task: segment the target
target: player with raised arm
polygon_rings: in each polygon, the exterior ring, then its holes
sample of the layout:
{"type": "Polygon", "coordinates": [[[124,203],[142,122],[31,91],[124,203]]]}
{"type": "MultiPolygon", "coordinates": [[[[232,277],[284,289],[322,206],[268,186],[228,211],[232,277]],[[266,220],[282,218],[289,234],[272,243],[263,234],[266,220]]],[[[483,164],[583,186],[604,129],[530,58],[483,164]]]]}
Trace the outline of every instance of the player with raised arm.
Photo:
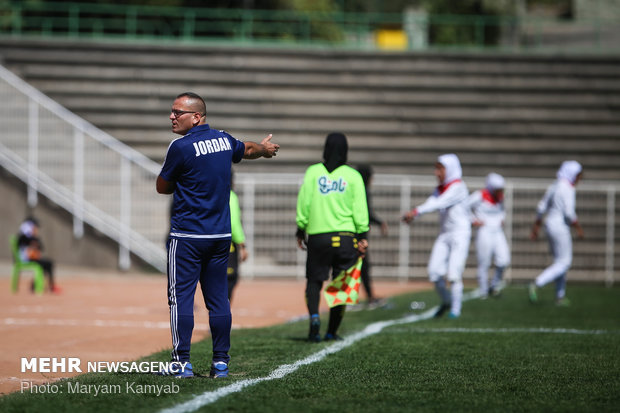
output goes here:
{"type": "Polygon", "coordinates": [[[578,238],[583,238],[584,234],[578,219],[575,208],[576,202],[575,187],[582,178],[582,166],[576,161],[570,160],[563,162],[557,173],[557,179],[547,190],[537,206],[537,216],[531,232],[531,240],[537,240],[543,218],[546,214],[545,227],[554,261],[529,286],[529,295],[530,301],[534,302],[538,301],[537,289],[552,281],[556,281],[556,305],[568,305],[568,301],[565,296],[566,292],[566,274],[572,263],[572,241],[570,228],[575,227],[578,238]]]}
{"type": "Polygon", "coordinates": [[[402,220],[408,224],[421,215],[439,210],[440,218],[440,233],[433,246],[428,265],[429,280],[434,283],[441,300],[441,304],[434,317],[441,317],[446,310],[450,309],[449,318],[458,318],[461,313],[463,289],[462,276],[467,258],[471,234],[471,226],[467,200],[469,195],[467,187],[462,180],[462,171],[459,159],[455,154],[446,154],[439,156],[435,165],[435,175],[438,180],[439,184],[433,193],[424,203],[404,214],[402,220]],[[447,287],[446,280],[452,284],[449,291],[447,287]]]}

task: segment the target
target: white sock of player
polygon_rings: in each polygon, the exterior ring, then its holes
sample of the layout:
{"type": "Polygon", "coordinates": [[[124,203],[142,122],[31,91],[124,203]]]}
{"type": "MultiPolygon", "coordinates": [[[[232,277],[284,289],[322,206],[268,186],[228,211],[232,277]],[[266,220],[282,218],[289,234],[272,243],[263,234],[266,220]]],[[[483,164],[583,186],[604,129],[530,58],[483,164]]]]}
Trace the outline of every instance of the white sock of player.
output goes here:
{"type": "Polygon", "coordinates": [[[566,272],[559,277],[555,280],[556,284],[556,297],[559,301],[560,300],[565,297],[566,291],[566,272]]]}
{"type": "Polygon", "coordinates": [[[461,314],[462,301],[463,291],[463,281],[460,280],[452,282],[451,289],[452,300],[451,309],[451,313],[457,316],[461,314]]]}
{"type": "Polygon", "coordinates": [[[500,286],[503,277],[504,267],[496,267],[496,269],[494,277],[491,283],[491,288],[496,288],[500,286]]]}
{"type": "Polygon", "coordinates": [[[480,293],[482,296],[486,296],[488,292],[488,270],[486,269],[479,268],[478,271],[478,275],[479,289],[480,293]]]}

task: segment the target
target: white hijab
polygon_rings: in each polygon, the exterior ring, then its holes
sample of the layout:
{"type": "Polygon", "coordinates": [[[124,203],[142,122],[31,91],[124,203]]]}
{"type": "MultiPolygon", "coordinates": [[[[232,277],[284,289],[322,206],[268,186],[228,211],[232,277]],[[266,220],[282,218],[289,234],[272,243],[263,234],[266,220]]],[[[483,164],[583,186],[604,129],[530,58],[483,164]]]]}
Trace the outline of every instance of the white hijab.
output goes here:
{"type": "Polygon", "coordinates": [[[505,181],[503,177],[500,175],[496,173],[489,173],[486,178],[486,185],[485,183],[486,188],[490,191],[495,191],[501,189],[503,189],[505,185],[505,181]]]}
{"type": "Polygon", "coordinates": [[[564,161],[559,169],[557,173],[557,179],[564,179],[568,180],[571,184],[575,183],[577,177],[582,170],[582,166],[578,162],[573,160],[564,161]]]}
{"type": "Polygon", "coordinates": [[[438,162],[444,166],[446,171],[445,178],[442,184],[447,184],[453,181],[462,177],[462,169],[458,157],[454,154],[445,154],[438,157],[438,162]]]}
{"type": "Polygon", "coordinates": [[[34,235],[34,231],[35,225],[32,221],[28,220],[23,222],[20,226],[19,232],[27,237],[33,237],[34,235]]]}

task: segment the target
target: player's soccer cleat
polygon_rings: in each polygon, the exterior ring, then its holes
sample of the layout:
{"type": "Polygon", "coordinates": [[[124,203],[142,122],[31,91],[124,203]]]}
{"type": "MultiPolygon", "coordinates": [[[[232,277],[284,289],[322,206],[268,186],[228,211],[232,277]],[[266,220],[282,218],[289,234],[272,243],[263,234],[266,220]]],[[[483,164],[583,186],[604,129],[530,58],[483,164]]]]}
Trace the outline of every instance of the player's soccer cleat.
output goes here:
{"type": "Polygon", "coordinates": [[[320,332],[320,321],[319,317],[312,317],[311,319],[309,335],[308,336],[308,341],[313,342],[319,342],[321,341],[320,332]]]}
{"type": "Polygon", "coordinates": [[[159,371],[153,374],[163,376],[171,376],[177,378],[190,378],[194,377],[192,364],[188,362],[183,368],[183,363],[177,362],[171,362],[168,368],[159,371]]]}
{"type": "Polygon", "coordinates": [[[490,287],[488,293],[488,295],[495,298],[499,298],[501,295],[501,290],[499,289],[500,288],[490,287]]]}
{"type": "Polygon", "coordinates": [[[443,303],[439,308],[434,315],[434,318],[438,318],[442,316],[450,307],[450,304],[443,303]]]}
{"type": "Polygon", "coordinates": [[[368,300],[367,307],[369,310],[373,310],[384,306],[387,304],[387,300],[380,298],[373,298],[368,300]]]}
{"type": "Polygon", "coordinates": [[[536,283],[530,283],[528,287],[528,293],[530,302],[534,303],[538,301],[537,292],[537,288],[535,284],[536,283]]]}
{"type": "Polygon", "coordinates": [[[324,337],[324,341],[340,341],[344,339],[340,336],[336,334],[328,333],[326,333],[324,337]]]}
{"type": "Polygon", "coordinates": [[[456,319],[460,317],[461,316],[454,313],[450,312],[447,317],[449,319],[456,319]]]}
{"type": "Polygon", "coordinates": [[[570,301],[568,298],[564,297],[556,299],[556,306],[561,307],[566,307],[570,306],[570,301]]]}
{"type": "Polygon", "coordinates": [[[218,361],[220,362],[213,362],[211,368],[210,373],[210,377],[213,378],[220,378],[227,377],[228,375],[228,364],[222,361],[218,361]]]}

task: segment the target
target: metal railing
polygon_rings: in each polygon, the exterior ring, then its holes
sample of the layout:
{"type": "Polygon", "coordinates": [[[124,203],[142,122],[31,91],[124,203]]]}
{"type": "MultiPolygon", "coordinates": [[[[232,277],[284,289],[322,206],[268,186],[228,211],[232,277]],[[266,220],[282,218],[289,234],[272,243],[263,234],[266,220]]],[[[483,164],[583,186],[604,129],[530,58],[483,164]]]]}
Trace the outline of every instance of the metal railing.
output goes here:
{"type": "Polygon", "coordinates": [[[22,2],[1,2],[0,7],[0,34],[8,35],[98,39],[204,42],[232,42],[243,44],[300,45],[357,49],[376,49],[382,47],[376,35],[385,30],[398,30],[407,37],[406,48],[420,50],[450,48],[472,48],[490,50],[535,50],[551,48],[573,52],[616,51],[620,48],[618,40],[618,22],[615,18],[578,21],[574,22],[543,18],[503,16],[457,15],[429,15],[422,11],[406,10],[402,13],[360,13],[238,9],[194,8],[87,3],[22,2]],[[571,40],[567,44],[557,36],[571,40]]]}
{"type": "Polygon", "coordinates": [[[159,165],[75,115],[16,76],[0,65],[0,98],[3,104],[0,114],[2,126],[0,130],[0,165],[28,184],[28,205],[35,206],[40,193],[71,213],[74,218],[74,234],[78,239],[84,234],[84,221],[119,244],[119,267],[126,270],[130,264],[130,251],[161,271],[165,271],[166,265],[162,238],[168,230],[165,216],[168,200],[154,192],[154,177],[159,171],[159,165]]]}
{"type": "MultiPolygon", "coordinates": [[[[235,191],[239,196],[250,259],[240,267],[243,277],[304,277],[306,254],[296,247],[295,232],[296,197],[304,176],[300,174],[257,174],[237,173],[235,177],[235,191]]],[[[433,176],[384,175],[376,174],[371,189],[375,213],[389,224],[389,236],[381,237],[376,228],[370,232],[370,254],[373,265],[373,277],[397,278],[404,281],[413,278],[426,278],[426,268],[431,248],[439,230],[438,213],[422,217],[410,226],[401,223],[400,218],[404,212],[423,202],[437,185],[433,176]]],[[[620,183],[585,181],[579,184],[577,191],[577,205],[580,221],[586,234],[586,240],[575,241],[573,263],[569,277],[573,279],[604,282],[609,285],[614,282],[615,256],[620,253],[614,246],[620,224],[616,218],[620,213],[620,183]]],[[[553,177],[549,179],[507,179],[505,194],[506,217],[505,230],[512,251],[512,263],[507,274],[508,278],[532,278],[551,262],[547,241],[530,241],[529,236],[534,219],[536,206],[546,189],[553,181],[553,177]]],[[[475,278],[476,257],[473,235],[466,273],[467,278],[475,278]]],[[[484,188],[484,178],[465,178],[470,191],[484,188]]]]}
{"type": "MultiPolygon", "coordinates": [[[[39,193],[73,214],[74,237],[82,237],[85,222],[119,243],[119,268],[126,269],[130,264],[131,252],[163,273],[166,267],[164,244],[169,224],[168,215],[170,198],[155,193],[154,182],[159,170],[159,165],[70,112],[5,69],[0,66],[0,98],[4,104],[0,110],[0,165],[28,184],[28,203],[35,206],[39,193]]],[[[241,266],[242,277],[304,277],[305,254],[295,247],[295,214],[297,193],[303,178],[302,174],[269,174],[237,173],[235,190],[239,196],[250,259],[241,266]]],[[[388,222],[391,232],[385,239],[371,231],[371,252],[374,276],[406,279],[426,277],[426,264],[439,227],[437,213],[423,217],[411,227],[401,224],[400,218],[403,212],[424,201],[436,185],[432,176],[376,175],[372,189],[375,212],[388,222]]],[[[579,184],[577,204],[580,219],[588,239],[576,242],[571,277],[583,280],[613,282],[617,251],[615,244],[620,224],[620,185],[616,182],[585,182],[579,184]]],[[[528,237],[536,205],[552,179],[508,179],[506,190],[506,231],[512,250],[512,263],[508,277],[530,278],[550,263],[546,243],[529,241],[528,237]]],[[[472,244],[466,275],[473,278],[476,261],[472,244]]],[[[468,178],[470,191],[483,187],[483,178],[468,178]]]]}

